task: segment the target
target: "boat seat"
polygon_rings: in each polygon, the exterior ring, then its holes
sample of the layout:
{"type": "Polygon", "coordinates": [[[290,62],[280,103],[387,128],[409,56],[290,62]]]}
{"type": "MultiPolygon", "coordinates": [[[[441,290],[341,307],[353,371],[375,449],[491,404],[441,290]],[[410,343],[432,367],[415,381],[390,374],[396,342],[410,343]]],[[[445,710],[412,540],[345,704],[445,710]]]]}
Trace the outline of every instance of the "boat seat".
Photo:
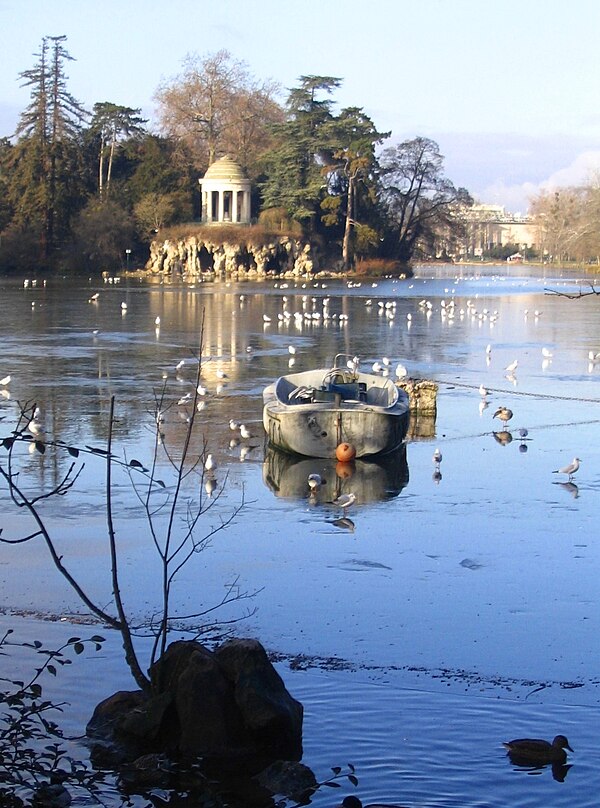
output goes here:
{"type": "Polygon", "coordinates": [[[349,399],[356,400],[360,400],[360,390],[358,382],[340,383],[332,383],[329,384],[329,390],[339,394],[342,401],[349,399]]]}
{"type": "Polygon", "coordinates": [[[333,390],[324,390],[318,389],[314,391],[314,398],[313,400],[317,403],[326,403],[331,402],[337,404],[339,401],[340,396],[333,390]]]}
{"type": "Polygon", "coordinates": [[[367,397],[368,404],[385,407],[390,404],[389,394],[387,388],[375,387],[371,387],[368,392],[367,397]]]}

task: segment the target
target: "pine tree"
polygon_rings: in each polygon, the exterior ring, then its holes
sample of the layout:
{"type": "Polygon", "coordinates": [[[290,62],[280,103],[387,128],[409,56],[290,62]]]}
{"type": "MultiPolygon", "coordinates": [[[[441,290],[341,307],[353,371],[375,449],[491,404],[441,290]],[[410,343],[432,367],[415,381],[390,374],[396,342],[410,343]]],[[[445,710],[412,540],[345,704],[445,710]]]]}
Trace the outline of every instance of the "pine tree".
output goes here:
{"type": "Polygon", "coordinates": [[[12,167],[9,194],[15,208],[15,223],[24,226],[32,226],[40,230],[41,258],[44,264],[48,264],[56,247],[57,239],[67,231],[70,217],[73,212],[73,199],[77,194],[73,186],[78,175],[77,143],[81,132],[81,124],[87,113],[68,91],[65,63],[73,59],[64,47],[65,36],[43,38],[37,62],[34,67],[19,74],[24,86],[31,88],[31,100],[21,116],[15,134],[18,139],[12,157],[12,167]]]}

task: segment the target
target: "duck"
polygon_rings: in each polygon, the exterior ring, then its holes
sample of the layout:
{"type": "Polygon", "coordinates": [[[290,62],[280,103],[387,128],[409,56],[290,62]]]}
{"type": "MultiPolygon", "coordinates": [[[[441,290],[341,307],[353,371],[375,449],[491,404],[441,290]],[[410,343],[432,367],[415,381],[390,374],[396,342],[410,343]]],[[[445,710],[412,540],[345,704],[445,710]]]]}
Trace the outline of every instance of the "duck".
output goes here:
{"type": "Polygon", "coordinates": [[[551,763],[565,764],[567,757],[566,749],[573,752],[565,735],[557,735],[551,743],[545,740],[537,739],[519,739],[503,742],[503,746],[507,749],[507,753],[513,762],[527,763],[541,765],[551,763]]]}
{"type": "Polygon", "coordinates": [[[404,807],[396,804],[370,803],[364,806],[362,802],[358,797],[351,795],[344,798],[339,808],[402,808],[404,807]]]}

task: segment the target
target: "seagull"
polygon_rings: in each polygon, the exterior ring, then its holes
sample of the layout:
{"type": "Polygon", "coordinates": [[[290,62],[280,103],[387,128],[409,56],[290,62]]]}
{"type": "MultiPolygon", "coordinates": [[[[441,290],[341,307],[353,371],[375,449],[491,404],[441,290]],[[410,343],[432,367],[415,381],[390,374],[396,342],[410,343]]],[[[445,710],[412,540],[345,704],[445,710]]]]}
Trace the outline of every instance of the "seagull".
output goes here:
{"type": "Polygon", "coordinates": [[[293,345],[289,345],[288,348],[288,350],[289,354],[294,355],[296,354],[296,349],[293,345]]]}
{"type": "Polygon", "coordinates": [[[28,423],[27,428],[32,435],[37,436],[41,434],[42,430],[41,425],[33,419],[28,423]]]}
{"type": "Polygon", "coordinates": [[[479,392],[482,398],[484,398],[488,396],[489,395],[489,391],[482,383],[479,388],[479,392]]]}
{"type": "Polygon", "coordinates": [[[308,475],[308,485],[311,491],[316,491],[322,485],[322,480],[321,476],[317,473],[312,473],[308,475]]]}
{"type": "Polygon", "coordinates": [[[7,386],[11,381],[11,375],[7,375],[1,379],[0,380],[0,386],[7,386]]]}
{"type": "Polygon", "coordinates": [[[253,436],[251,432],[248,429],[245,424],[240,424],[240,433],[242,438],[248,440],[246,439],[251,439],[253,436]]]}
{"type": "Polygon", "coordinates": [[[126,302],[122,302],[121,305],[121,309],[124,311],[126,311],[128,307],[128,306],[126,302]]]}
{"type": "Polygon", "coordinates": [[[237,431],[240,427],[240,423],[234,419],[230,419],[229,424],[229,429],[233,431],[237,431]]]}
{"type": "Polygon", "coordinates": [[[396,368],[395,372],[398,379],[402,379],[408,376],[408,372],[405,366],[400,363],[396,366],[396,368]]]}
{"type": "Polygon", "coordinates": [[[553,473],[559,473],[568,475],[568,479],[571,480],[573,476],[578,470],[580,466],[581,461],[579,458],[575,457],[571,463],[557,470],[554,470],[553,473]]]}
{"type": "Polygon", "coordinates": [[[213,457],[213,456],[210,452],[206,457],[204,465],[205,469],[210,472],[214,472],[217,468],[217,464],[213,457]]]}
{"type": "Polygon", "coordinates": [[[160,326],[160,321],[161,323],[160,316],[156,316],[155,319],[155,324],[157,327],[160,326]]]}
{"type": "Polygon", "coordinates": [[[544,347],[542,349],[542,356],[547,359],[552,358],[553,354],[548,348],[544,347]]]}
{"type": "Polygon", "coordinates": [[[518,364],[518,360],[516,358],[514,361],[507,366],[506,366],[505,370],[510,374],[514,373],[517,368],[518,364]]]}
{"type": "Polygon", "coordinates": [[[347,494],[342,494],[335,499],[332,504],[337,506],[344,510],[348,508],[355,502],[356,498],[356,493],[349,493],[347,494]]]}
{"type": "Polygon", "coordinates": [[[497,410],[493,416],[494,419],[497,418],[506,423],[513,417],[513,412],[509,408],[501,406],[497,410]]]}
{"type": "Polygon", "coordinates": [[[442,460],[442,453],[440,449],[436,448],[434,452],[432,457],[432,461],[437,465],[438,465],[438,467],[442,460]]]}

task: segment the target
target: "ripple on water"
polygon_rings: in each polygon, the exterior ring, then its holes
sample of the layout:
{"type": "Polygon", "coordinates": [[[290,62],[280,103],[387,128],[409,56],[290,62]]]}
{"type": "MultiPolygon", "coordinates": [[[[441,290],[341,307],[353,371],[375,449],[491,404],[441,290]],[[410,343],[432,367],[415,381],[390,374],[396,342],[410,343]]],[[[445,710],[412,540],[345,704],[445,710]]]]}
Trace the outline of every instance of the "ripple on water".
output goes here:
{"type": "MultiPolygon", "coordinates": [[[[316,770],[317,777],[327,776],[322,764],[341,765],[350,762],[355,766],[359,784],[356,790],[344,783],[340,792],[358,794],[365,803],[372,801],[393,802],[408,806],[446,806],[505,808],[510,805],[528,807],[576,805],[580,808],[596,806],[600,777],[600,754],[590,718],[590,709],[598,715],[598,707],[531,704],[522,702],[402,689],[392,684],[374,684],[348,673],[313,673],[308,677],[294,676],[289,685],[305,706],[304,761],[316,770]],[[515,737],[552,737],[559,732],[567,734],[575,752],[568,761],[573,764],[562,784],[553,779],[551,768],[523,769],[512,766],[500,743],[515,737]]],[[[330,794],[318,794],[313,801],[316,806],[332,805],[330,794]]]]}

